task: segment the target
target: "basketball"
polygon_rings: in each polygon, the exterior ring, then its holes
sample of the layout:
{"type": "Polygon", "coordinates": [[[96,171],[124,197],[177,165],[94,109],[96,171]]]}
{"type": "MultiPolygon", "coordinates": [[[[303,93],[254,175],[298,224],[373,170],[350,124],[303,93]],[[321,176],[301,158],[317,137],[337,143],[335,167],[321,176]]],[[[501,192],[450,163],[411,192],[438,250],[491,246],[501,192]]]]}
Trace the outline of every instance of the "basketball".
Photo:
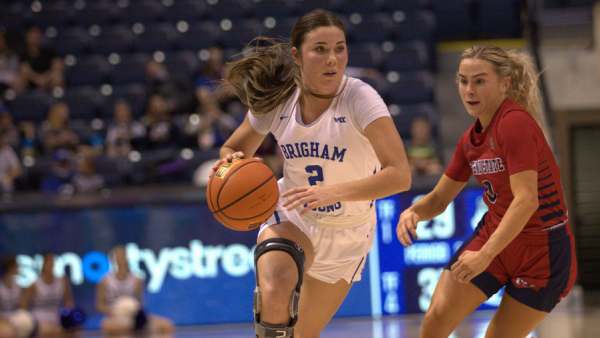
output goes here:
{"type": "Polygon", "coordinates": [[[279,199],[279,190],[277,180],[270,168],[257,159],[236,159],[219,167],[208,183],[207,190],[207,202],[210,209],[216,219],[225,226],[234,230],[243,231],[255,229],[263,223],[273,214],[279,199]]]}

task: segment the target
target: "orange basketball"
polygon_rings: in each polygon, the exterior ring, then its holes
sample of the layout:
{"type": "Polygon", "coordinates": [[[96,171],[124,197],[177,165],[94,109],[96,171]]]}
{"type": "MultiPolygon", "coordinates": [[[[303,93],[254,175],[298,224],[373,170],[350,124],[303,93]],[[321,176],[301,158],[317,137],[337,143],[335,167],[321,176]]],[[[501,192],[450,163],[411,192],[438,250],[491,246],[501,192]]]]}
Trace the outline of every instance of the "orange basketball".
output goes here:
{"type": "Polygon", "coordinates": [[[241,231],[251,230],[261,225],[272,215],[278,203],[279,197],[278,183],[272,171],[264,164],[256,159],[236,159],[219,167],[208,183],[207,190],[207,203],[212,213],[219,222],[231,229],[241,231]]]}

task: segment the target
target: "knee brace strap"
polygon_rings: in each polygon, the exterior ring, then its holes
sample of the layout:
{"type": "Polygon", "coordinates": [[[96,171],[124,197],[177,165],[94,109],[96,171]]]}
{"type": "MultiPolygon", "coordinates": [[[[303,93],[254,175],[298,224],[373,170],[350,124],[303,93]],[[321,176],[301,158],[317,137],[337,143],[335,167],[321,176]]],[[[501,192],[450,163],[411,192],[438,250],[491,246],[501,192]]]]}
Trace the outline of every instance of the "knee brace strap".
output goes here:
{"type": "Polygon", "coordinates": [[[279,238],[270,238],[258,244],[255,250],[254,256],[255,268],[256,288],[254,292],[254,301],[253,308],[255,316],[255,330],[257,334],[266,337],[293,337],[293,327],[298,319],[297,315],[300,291],[303,281],[305,258],[304,252],[298,244],[290,240],[279,238]],[[295,289],[290,298],[289,307],[289,313],[292,320],[290,327],[286,327],[268,324],[264,323],[260,321],[261,301],[261,295],[258,272],[256,266],[258,259],[264,254],[270,251],[276,251],[287,252],[293,259],[297,266],[299,278],[295,289]],[[267,336],[270,331],[273,335],[267,336]]]}

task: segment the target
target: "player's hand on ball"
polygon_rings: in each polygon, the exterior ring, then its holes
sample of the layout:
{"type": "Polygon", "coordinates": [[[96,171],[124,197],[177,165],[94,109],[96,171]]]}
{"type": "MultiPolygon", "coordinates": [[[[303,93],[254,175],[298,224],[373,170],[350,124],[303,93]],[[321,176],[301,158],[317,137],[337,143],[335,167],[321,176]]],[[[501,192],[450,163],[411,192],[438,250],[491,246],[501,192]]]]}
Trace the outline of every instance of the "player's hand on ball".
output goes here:
{"type": "Polygon", "coordinates": [[[212,177],[220,166],[226,163],[230,163],[235,159],[243,159],[245,156],[243,152],[236,152],[232,154],[229,154],[225,157],[219,160],[214,164],[211,172],[209,176],[210,177],[212,177]]]}
{"type": "Polygon", "coordinates": [[[460,256],[458,260],[451,266],[451,273],[453,278],[457,281],[463,283],[468,283],[475,277],[482,273],[489,265],[491,263],[491,259],[480,253],[480,251],[473,251],[465,250],[460,256]]]}
{"type": "Polygon", "coordinates": [[[333,188],[330,186],[327,187],[314,185],[315,186],[300,187],[296,187],[289,190],[282,194],[283,197],[288,199],[281,205],[290,211],[306,204],[306,207],[300,213],[300,215],[304,215],[312,209],[331,205],[340,201],[338,197],[333,192],[333,188]]]}
{"type": "Polygon", "coordinates": [[[420,217],[410,209],[406,209],[401,215],[396,230],[398,238],[402,245],[406,248],[413,244],[411,239],[410,234],[416,239],[419,239],[416,231],[417,227],[420,217]]]}

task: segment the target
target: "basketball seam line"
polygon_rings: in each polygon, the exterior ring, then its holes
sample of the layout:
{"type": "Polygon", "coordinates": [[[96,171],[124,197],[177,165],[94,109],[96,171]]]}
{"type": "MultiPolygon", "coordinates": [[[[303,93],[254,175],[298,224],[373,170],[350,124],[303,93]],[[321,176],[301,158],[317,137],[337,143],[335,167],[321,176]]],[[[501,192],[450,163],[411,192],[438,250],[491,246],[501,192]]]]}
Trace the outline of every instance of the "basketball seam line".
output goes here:
{"type": "MultiPolygon", "coordinates": [[[[219,198],[223,188],[231,177],[236,172],[247,165],[258,161],[250,161],[248,162],[243,164],[239,167],[232,171],[227,177],[219,189],[218,193],[217,194],[215,203],[218,210],[212,213],[218,212],[225,208],[220,208],[219,203],[219,198]]],[[[229,205],[225,207],[229,207],[231,205],[229,205]]]]}
{"type": "Polygon", "coordinates": [[[236,200],[232,202],[226,206],[220,209],[213,212],[213,214],[220,212],[233,205],[239,201],[246,197],[258,189],[263,186],[267,183],[272,179],[274,178],[274,175],[273,175],[270,177],[258,186],[253,189],[247,193],[236,200]]]}

